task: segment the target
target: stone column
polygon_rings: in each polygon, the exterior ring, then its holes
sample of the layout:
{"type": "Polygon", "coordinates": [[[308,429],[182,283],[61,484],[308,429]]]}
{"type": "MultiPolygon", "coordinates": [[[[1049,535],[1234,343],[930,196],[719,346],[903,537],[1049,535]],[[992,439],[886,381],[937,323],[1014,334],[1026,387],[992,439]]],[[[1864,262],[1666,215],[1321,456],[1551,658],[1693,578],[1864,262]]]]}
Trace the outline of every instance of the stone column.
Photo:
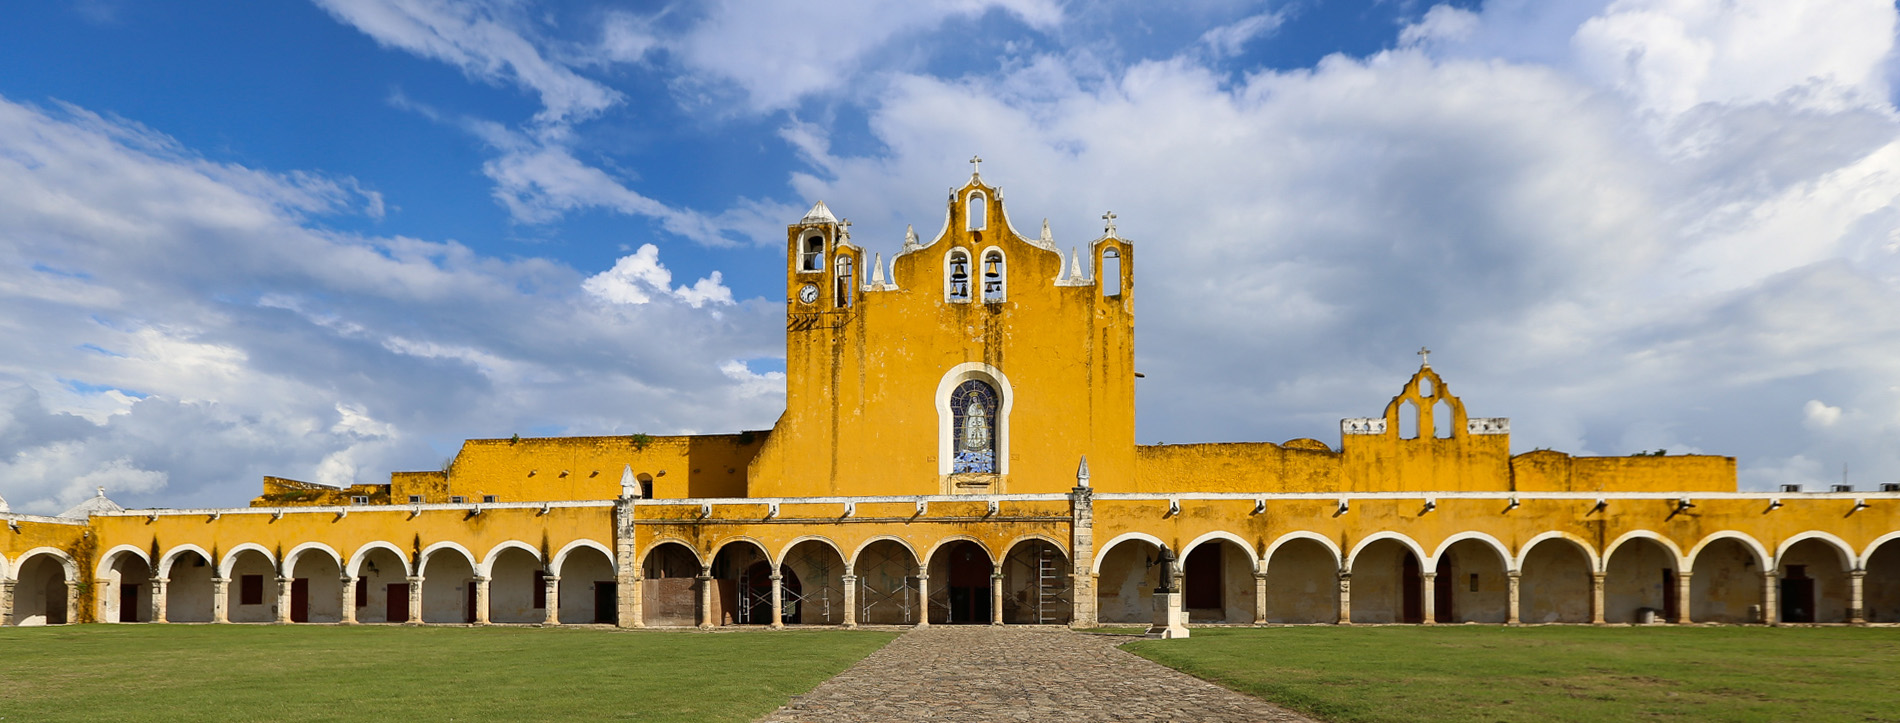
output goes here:
{"type": "Polygon", "coordinates": [[[1254,609],[1254,625],[1262,625],[1267,623],[1267,572],[1255,572],[1254,609]]]}
{"type": "Polygon", "coordinates": [[[422,589],[425,578],[419,575],[408,577],[409,609],[409,617],[408,624],[415,625],[423,625],[423,606],[422,589]]]}
{"type": "Polygon", "coordinates": [[[167,579],[155,576],[149,579],[151,593],[150,597],[151,621],[155,623],[164,623],[169,622],[167,616],[167,579]]]}
{"type": "Polygon", "coordinates": [[[1338,614],[1337,625],[1351,625],[1350,586],[1351,572],[1342,570],[1338,575],[1338,614]]]}
{"type": "Polygon", "coordinates": [[[1072,563],[1071,575],[1072,627],[1084,628],[1096,626],[1098,620],[1096,582],[1093,573],[1094,563],[1092,490],[1079,479],[1078,486],[1071,490],[1072,519],[1070,559],[1072,563]]]}
{"type": "Polygon", "coordinates": [[[77,616],[79,611],[78,604],[79,595],[74,587],[75,583],[68,583],[67,587],[66,602],[66,618],[67,624],[73,624],[83,622],[77,616]]]}
{"type": "Polygon", "coordinates": [[[1436,615],[1436,572],[1421,572],[1421,596],[1422,624],[1429,625],[1435,625],[1436,615]]]}
{"type": "Polygon", "coordinates": [[[637,542],[636,527],[637,509],[636,498],[629,493],[637,493],[637,483],[629,488],[623,488],[622,495],[615,503],[615,551],[616,583],[618,588],[616,618],[616,626],[628,628],[644,627],[644,599],[642,587],[643,575],[637,542]]]}
{"type": "Polygon", "coordinates": [[[631,577],[625,578],[628,582],[623,588],[618,624],[622,627],[641,628],[645,627],[644,618],[644,577],[639,573],[639,568],[635,566],[635,572],[631,577]]]}
{"type": "Polygon", "coordinates": [[[847,567],[846,572],[842,577],[843,592],[845,601],[843,615],[843,626],[847,628],[855,628],[857,624],[857,576],[847,567]]]}
{"type": "Polygon", "coordinates": [[[0,626],[9,626],[13,624],[13,612],[14,582],[0,578],[0,626]]]}
{"type": "Polygon", "coordinates": [[[1516,570],[1507,571],[1508,596],[1507,625],[1520,625],[1520,594],[1521,572],[1516,570]]]}
{"type": "Polygon", "coordinates": [[[228,592],[229,578],[218,577],[212,579],[213,587],[213,623],[229,623],[228,612],[229,605],[228,592]]]}
{"type": "Polygon", "coordinates": [[[543,579],[545,603],[543,625],[555,626],[560,624],[559,615],[559,582],[561,578],[555,575],[546,575],[543,579]]]}
{"type": "Polygon", "coordinates": [[[782,629],[784,625],[782,574],[775,572],[769,576],[771,583],[771,617],[770,626],[775,629],[782,629]]]}
{"type": "Polygon", "coordinates": [[[1771,568],[1762,572],[1762,623],[1770,625],[1778,624],[1779,620],[1778,597],[1778,573],[1771,568]]]}
{"type": "Polygon", "coordinates": [[[293,580],[288,577],[280,577],[276,579],[277,585],[277,593],[275,603],[275,619],[278,624],[287,624],[292,621],[291,612],[291,603],[293,580]]]}
{"type": "MultiPolygon", "coordinates": [[[[119,616],[114,614],[114,609],[117,598],[112,592],[112,581],[106,578],[94,581],[96,622],[113,623],[119,622],[119,616]]],[[[69,616],[69,621],[78,622],[69,616]]]]}
{"type": "Polygon", "coordinates": [[[1862,626],[1866,623],[1864,611],[1863,599],[1864,580],[1866,573],[1864,569],[1856,569],[1849,572],[1850,594],[1848,613],[1848,623],[1862,626]]]}
{"type": "Polygon", "coordinates": [[[1003,611],[1003,604],[1004,594],[1003,587],[1004,581],[1003,566],[999,564],[993,567],[993,572],[991,580],[991,625],[1000,625],[1004,624],[1003,611]]]}
{"type": "Polygon", "coordinates": [[[1592,573],[1592,623],[1600,625],[1606,623],[1605,614],[1605,575],[1601,573],[1592,573]]]}
{"type": "Polygon", "coordinates": [[[355,601],[358,582],[357,578],[345,575],[340,577],[340,624],[350,625],[358,624],[355,601]]]}
{"type": "Polygon", "coordinates": [[[476,607],[474,623],[478,625],[490,625],[490,612],[491,578],[484,576],[475,576],[470,583],[475,586],[476,594],[476,607]]]}
{"type": "Polygon", "coordinates": [[[696,614],[698,627],[710,629],[715,626],[716,622],[713,618],[712,602],[713,598],[713,583],[714,579],[710,572],[710,567],[702,568],[702,573],[695,578],[698,583],[697,609],[696,614]]]}
{"type": "Polygon", "coordinates": [[[924,568],[920,567],[919,572],[916,576],[919,599],[919,613],[915,626],[920,627],[929,627],[930,599],[929,577],[924,568]]]}
{"type": "Polygon", "coordinates": [[[1686,624],[1692,622],[1692,605],[1691,588],[1692,573],[1679,571],[1677,575],[1677,615],[1675,620],[1670,622],[1680,624],[1686,624]]]}

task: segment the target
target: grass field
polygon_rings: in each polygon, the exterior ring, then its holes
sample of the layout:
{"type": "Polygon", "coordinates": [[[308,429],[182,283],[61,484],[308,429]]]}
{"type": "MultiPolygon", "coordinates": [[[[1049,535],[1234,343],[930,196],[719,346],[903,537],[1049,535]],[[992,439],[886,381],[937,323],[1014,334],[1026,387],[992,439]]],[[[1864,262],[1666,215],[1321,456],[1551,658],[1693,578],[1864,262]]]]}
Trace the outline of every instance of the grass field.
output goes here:
{"type": "Polygon", "coordinates": [[[186,625],[87,625],[43,628],[0,628],[0,721],[293,720],[557,720],[746,721],[770,711],[854,663],[894,637],[886,632],[820,631],[705,633],[584,629],[186,625]]]}
{"type": "Polygon", "coordinates": [[[1331,721],[1615,721],[1648,720],[1791,721],[1900,721],[1900,628],[1643,627],[1639,628],[1450,626],[1327,628],[1195,629],[1190,639],[1133,641],[1125,649],[1178,669],[1331,721]]]}

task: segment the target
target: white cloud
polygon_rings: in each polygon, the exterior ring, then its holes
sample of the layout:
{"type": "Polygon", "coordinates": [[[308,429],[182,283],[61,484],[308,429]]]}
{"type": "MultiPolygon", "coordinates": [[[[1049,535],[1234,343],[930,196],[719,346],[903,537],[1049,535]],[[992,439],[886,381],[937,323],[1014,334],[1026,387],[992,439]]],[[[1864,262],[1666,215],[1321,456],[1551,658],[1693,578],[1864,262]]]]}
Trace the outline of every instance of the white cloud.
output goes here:
{"type": "Polygon", "coordinates": [[[1809,400],[1804,407],[1804,423],[1813,428],[1825,428],[1834,426],[1841,419],[1842,411],[1840,407],[1828,405],[1818,400],[1809,400]]]}
{"type": "Polygon", "coordinates": [[[1222,57],[1239,55],[1249,42],[1272,33],[1285,23],[1287,12],[1284,8],[1278,11],[1255,14],[1232,23],[1208,30],[1200,37],[1200,42],[1216,55],[1222,57]]]}
{"type": "Polygon", "coordinates": [[[734,304],[731,290],[721,283],[721,272],[715,271],[690,286],[671,287],[672,274],[658,259],[659,249],[652,244],[643,244],[632,254],[620,258],[612,268],[586,279],[581,287],[592,296],[609,303],[638,305],[649,303],[655,294],[672,297],[696,309],[708,305],[730,305],[734,304]]]}

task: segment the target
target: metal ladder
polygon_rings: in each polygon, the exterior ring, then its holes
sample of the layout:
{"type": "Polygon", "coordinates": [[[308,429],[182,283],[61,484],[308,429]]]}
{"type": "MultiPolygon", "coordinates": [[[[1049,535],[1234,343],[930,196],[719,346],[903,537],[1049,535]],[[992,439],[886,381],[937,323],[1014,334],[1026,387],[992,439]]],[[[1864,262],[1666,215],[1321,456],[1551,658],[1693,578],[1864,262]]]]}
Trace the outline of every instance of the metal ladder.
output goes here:
{"type": "Polygon", "coordinates": [[[1053,547],[1045,544],[1040,546],[1038,565],[1038,588],[1037,621],[1040,625],[1067,621],[1059,620],[1057,611],[1061,596],[1066,586],[1062,584],[1064,579],[1061,567],[1062,558],[1056,554],[1053,547]]]}

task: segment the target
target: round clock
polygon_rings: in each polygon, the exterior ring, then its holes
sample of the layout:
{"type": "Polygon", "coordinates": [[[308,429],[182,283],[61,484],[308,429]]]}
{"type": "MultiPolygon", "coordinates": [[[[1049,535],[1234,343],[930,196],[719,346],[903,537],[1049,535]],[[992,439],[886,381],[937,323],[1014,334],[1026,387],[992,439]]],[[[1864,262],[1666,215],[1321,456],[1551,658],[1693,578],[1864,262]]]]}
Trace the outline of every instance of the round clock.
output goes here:
{"type": "Polygon", "coordinates": [[[815,303],[818,297],[819,290],[816,285],[810,284],[806,284],[799,291],[798,297],[801,302],[808,305],[815,303]]]}

